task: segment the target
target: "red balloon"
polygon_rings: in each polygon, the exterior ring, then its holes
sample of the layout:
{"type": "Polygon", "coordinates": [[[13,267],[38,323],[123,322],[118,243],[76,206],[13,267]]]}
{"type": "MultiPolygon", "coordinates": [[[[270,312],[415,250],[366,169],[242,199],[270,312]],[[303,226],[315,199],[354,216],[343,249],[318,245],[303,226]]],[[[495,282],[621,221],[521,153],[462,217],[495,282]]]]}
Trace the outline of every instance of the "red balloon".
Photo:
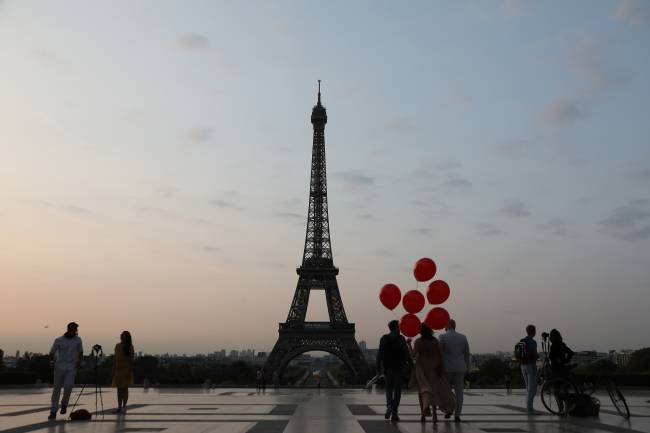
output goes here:
{"type": "Polygon", "coordinates": [[[414,314],[420,312],[424,308],[425,302],[425,298],[423,294],[417,290],[411,290],[406,292],[403,298],[402,303],[406,312],[414,314]]]}
{"type": "Polygon", "coordinates": [[[441,280],[435,280],[429,284],[427,292],[427,299],[430,304],[442,304],[449,298],[450,294],[450,289],[448,285],[445,281],[441,280]]]}
{"type": "Polygon", "coordinates": [[[407,337],[412,337],[416,336],[419,332],[421,327],[421,323],[418,317],[414,314],[406,314],[400,319],[399,326],[401,333],[407,337]]]}
{"type": "Polygon", "coordinates": [[[425,319],[424,323],[432,329],[437,330],[443,329],[448,323],[450,319],[450,316],[446,309],[440,307],[436,307],[430,310],[425,319]]]}
{"type": "Polygon", "coordinates": [[[392,310],[399,305],[401,298],[401,292],[398,286],[394,284],[390,283],[386,284],[381,288],[379,297],[381,302],[384,306],[390,310],[392,310]]]}
{"type": "Polygon", "coordinates": [[[432,259],[428,258],[420,258],[416,263],[413,270],[414,276],[417,281],[422,282],[427,281],[433,278],[436,272],[436,264],[432,259]]]}

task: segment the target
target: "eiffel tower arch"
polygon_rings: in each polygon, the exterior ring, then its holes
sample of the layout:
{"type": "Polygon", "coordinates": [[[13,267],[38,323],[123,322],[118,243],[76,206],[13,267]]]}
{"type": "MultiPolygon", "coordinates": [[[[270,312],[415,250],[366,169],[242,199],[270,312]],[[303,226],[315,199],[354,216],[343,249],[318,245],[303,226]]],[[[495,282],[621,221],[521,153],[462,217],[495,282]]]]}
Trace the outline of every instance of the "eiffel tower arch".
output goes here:
{"type": "Polygon", "coordinates": [[[356,383],[364,383],[368,376],[369,371],[367,363],[356,341],[354,323],[349,323],[342,302],[336,278],[339,271],[334,265],[332,255],[328,210],[324,131],[327,120],[326,108],[321,104],[320,79],[319,82],[318,100],[312,111],[311,122],[313,126],[313,141],[308,216],[302,264],[297,270],[298,280],[292,303],[286,321],[279,324],[279,337],[267,360],[264,370],[267,378],[276,374],[281,377],[290,360],[303,353],[311,351],[325,351],[339,358],[347,367],[356,383]],[[325,292],[329,321],[325,322],[307,322],[305,318],[311,290],[321,290],[325,292]]]}

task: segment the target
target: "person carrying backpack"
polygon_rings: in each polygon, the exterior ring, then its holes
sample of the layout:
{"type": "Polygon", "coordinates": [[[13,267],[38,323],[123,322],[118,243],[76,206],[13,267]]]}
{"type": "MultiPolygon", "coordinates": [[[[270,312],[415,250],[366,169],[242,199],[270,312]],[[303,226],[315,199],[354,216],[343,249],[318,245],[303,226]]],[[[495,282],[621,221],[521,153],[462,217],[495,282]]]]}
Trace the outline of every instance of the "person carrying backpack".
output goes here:
{"type": "Polygon", "coordinates": [[[527,411],[534,414],[533,404],[537,386],[537,369],[536,362],[538,358],[537,347],[537,343],[534,339],[536,332],[536,328],[533,324],[526,326],[527,336],[519,341],[515,347],[515,357],[520,365],[527,392],[527,411]]]}
{"type": "Polygon", "coordinates": [[[385,381],[386,401],[387,409],[385,413],[385,419],[391,418],[392,421],[399,421],[398,408],[400,403],[403,378],[406,368],[410,361],[410,356],[407,344],[405,339],[400,333],[398,320],[393,320],[388,323],[389,333],[381,336],[377,358],[377,373],[381,374],[383,370],[385,381]]]}

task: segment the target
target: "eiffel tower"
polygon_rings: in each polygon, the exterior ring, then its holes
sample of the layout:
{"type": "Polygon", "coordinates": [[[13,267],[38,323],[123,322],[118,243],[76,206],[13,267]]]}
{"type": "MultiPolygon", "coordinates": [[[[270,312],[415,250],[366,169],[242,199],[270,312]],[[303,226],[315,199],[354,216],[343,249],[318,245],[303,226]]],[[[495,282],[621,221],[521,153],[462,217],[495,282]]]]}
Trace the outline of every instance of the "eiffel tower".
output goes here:
{"type": "Polygon", "coordinates": [[[292,359],[303,353],[311,351],[324,351],[336,356],[347,366],[355,383],[363,383],[368,377],[369,369],[366,361],[356,341],[354,323],[349,323],[341,299],[336,277],[339,271],[333,264],[330,235],[327,192],[324,131],[327,120],[326,108],[321,103],[320,81],[319,79],[318,100],[312,111],[311,120],[313,127],[313,141],[308,216],[302,265],[297,270],[298,282],[286,322],[279,324],[279,337],[267,360],[264,370],[267,379],[276,374],[281,378],[285,368],[292,359]],[[313,290],[324,290],[329,317],[329,322],[305,322],[310,292],[313,290]]]}

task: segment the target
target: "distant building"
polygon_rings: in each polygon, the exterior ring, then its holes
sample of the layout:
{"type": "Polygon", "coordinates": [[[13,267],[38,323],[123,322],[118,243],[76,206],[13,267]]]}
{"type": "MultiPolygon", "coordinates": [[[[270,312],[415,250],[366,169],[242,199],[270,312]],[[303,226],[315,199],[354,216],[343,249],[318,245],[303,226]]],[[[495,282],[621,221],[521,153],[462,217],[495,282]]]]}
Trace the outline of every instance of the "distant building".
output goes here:
{"type": "Polygon", "coordinates": [[[362,352],[367,349],[367,344],[365,340],[361,340],[359,343],[359,347],[362,352]]]}
{"type": "Polygon", "coordinates": [[[14,357],[4,357],[3,360],[3,365],[7,368],[16,368],[18,359],[14,357]]]}
{"type": "Polygon", "coordinates": [[[632,350],[627,349],[619,351],[610,351],[610,360],[615,363],[619,367],[626,367],[628,364],[632,355],[636,351],[632,350]]]}
{"type": "Polygon", "coordinates": [[[585,365],[594,363],[603,360],[609,360],[610,358],[608,353],[593,351],[580,351],[575,353],[571,361],[579,365],[585,365]]]}

